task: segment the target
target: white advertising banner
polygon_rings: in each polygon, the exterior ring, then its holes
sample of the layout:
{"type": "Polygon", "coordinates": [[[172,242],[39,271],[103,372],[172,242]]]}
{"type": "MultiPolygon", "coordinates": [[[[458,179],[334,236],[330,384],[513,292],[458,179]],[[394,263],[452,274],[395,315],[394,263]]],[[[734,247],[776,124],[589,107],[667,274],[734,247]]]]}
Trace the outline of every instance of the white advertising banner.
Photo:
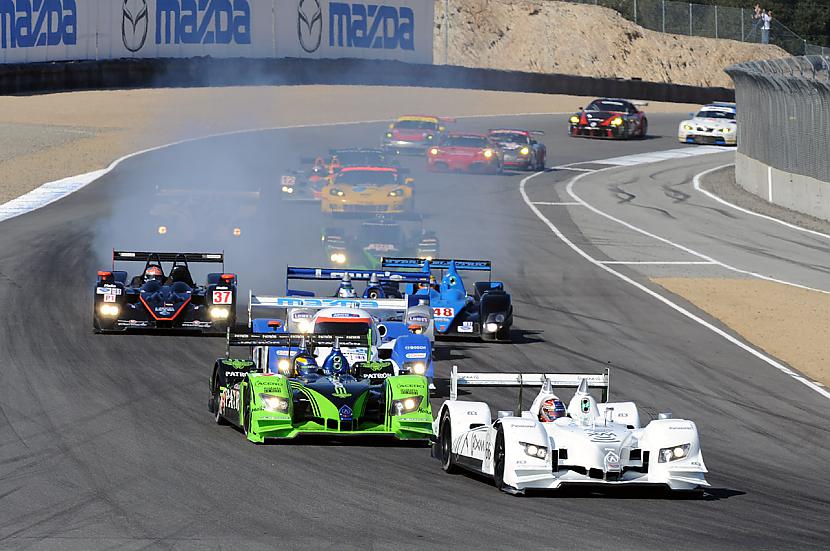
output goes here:
{"type": "Polygon", "coordinates": [[[424,63],[432,63],[433,19],[434,3],[430,0],[348,0],[341,1],[327,0],[0,0],[0,62],[7,63],[134,58],[240,57],[255,58],[283,57],[388,59],[424,63]]]}
{"type": "Polygon", "coordinates": [[[432,64],[434,12],[434,1],[428,0],[275,0],[277,8],[276,35],[277,53],[279,57],[387,59],[432,64]]]}

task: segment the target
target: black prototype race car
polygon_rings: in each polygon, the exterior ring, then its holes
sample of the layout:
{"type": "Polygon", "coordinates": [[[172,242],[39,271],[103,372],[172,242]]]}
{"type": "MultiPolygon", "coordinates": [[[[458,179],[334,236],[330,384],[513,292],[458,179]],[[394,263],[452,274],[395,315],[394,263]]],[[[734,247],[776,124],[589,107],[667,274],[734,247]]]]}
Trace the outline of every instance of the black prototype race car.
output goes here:
{"type": "Polygon", "coordinates": [[[572,137],[587,137],[611,139],[617,139],[646,138],[648,130],[648,123],[645,113],[638,108],[645,104],[622,99],[612,99],[607,98],[593,100],[588,106],[570,117],[568,131],[572,137]]]}
{"type": "Polygon", "coordinates": [[[237,283],[237,274],[224,273],[224,253],[169,253],[113,251],[113,270],[99,271],[95,289],[94,302],[93,325],[96,332],[120,332],[133,329],[185,330],[217,335],[224,335],[229,327],[233,327],[236,319],[237,283]],[[222,263],[223,272],[209,273],[205,285],[201,286],[194,283],[188,263],[222,263]],[[145,262],[142,273],[130,278],[127,272],[114,270],[115,262],[145,262]],[[164,272],[163,263],[173,263],[168,272],[164,272]]]}

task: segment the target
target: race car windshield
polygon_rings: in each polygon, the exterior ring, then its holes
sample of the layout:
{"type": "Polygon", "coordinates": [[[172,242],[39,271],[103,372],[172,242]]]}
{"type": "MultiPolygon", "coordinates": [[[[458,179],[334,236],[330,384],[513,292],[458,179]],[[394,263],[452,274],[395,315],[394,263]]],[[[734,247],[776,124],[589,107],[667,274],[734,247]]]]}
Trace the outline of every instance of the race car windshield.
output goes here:
{"type": "Polygon", "coordinates": [[[725,111],[715,110],[702,110],[697,113],[696,117],[701,118],[712,118],[730,120],[735,120],[735,113],[725,111]]]}
{"type": "Polygon", "coordinates": [[[384,156],[379,152],[337,152],[336,154],[341,165],[369,165],[384,164],[384,156]]]}
{"type": "Polygon", "coordinates": [[[587,107],[586,111],[607,111],[616,112],[633,113],[634,111],[630,105],[622,102],[601,100],[603,101],[594,101],[587,107]]]}
{"type": "Polygon", "coordinates": [[[395,126],[397,129],[414,130],[434,130],[437,128],[437,124],[433,122],[425,121],[407,120],[402,121],[398,121],[395,126]]]}
{"type": "Polygon", "coordinates": [[[371,328],[369,323],[341,322],[328,321],[326,322],[317,322],[315,325],[315,333],[322,335],[345,336],[354,336],[367,335],[371,328]]]}
{"type": "Polygon", "coordinates": [[[450,137],[445,140],[442,145],[449,147],[483,148],[489,147],[490,145],[489,141],[485,138],[481,137],[461,136],[450,137]]]}
{"type": "Polygon", "coordinates": [[[347,172],[341,172],[337,179],[337,184],[352,185],[392,185],[398,183],[397,173],[390,171],[349,171],[347,172]]]}
{"type": "Polygon", "coordinates": [[[528,135],[520,133],[514,132],[496,132],[490,135],[495,140],[504,143],[526,144],[530,142],[528,135]]]}

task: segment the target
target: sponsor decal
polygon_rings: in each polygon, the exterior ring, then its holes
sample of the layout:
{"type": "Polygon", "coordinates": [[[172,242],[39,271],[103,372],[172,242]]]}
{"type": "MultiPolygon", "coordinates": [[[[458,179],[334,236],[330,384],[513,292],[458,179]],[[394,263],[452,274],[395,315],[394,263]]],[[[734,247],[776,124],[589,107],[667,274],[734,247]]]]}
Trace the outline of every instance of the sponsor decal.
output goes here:
{"type": "Polygon", "coordinates": [[[404,349],[407,350],[428,350],[427,346],[423,345],[405,345],[404,349]]]}
{"type": "Polygon", "coordinates": [[[606,471],[619,471],[621,468],[619,455],[610,449],[604,458],[605,468],[606,471]]]}
{"type": "Polygon", "coordinates": [[[384,379],[389,377],[392,375],[389,373],[381,372],[379,373],[365,373],[363,374],[363,378],[368,379],[384,379]]]}
{"type": "Polygon", "coordinates": [[[372,4],[337,2],[329,2],[329,46],[340,48],[357,48],[414,50],[415,16],[411,8],[372,4]]]}
{"type": "Polygon", "coordinates": [[[103,302],[108,303],[112,303],[116,302],[117,298],[115,294],[111,294],[109,293],[104,295],[103,296],[103,302]]]}
{"type": "Polygon", "coordinates": [[[338,381],[332,381],[335,388],[333,394],[333,396],[343,399],[352,396],[347,391],[344,385],[338,381]]]}
{"type": "Polygon", "coordinates": [[[475,432],[471,434],[471,443],[472,453],[479,451],[485,451],[485,439],[481,437],[475,432]]]}
{"type": "Polygon", "coordinates": [[[149,19],[148,14],[147,0],[123,0],[122,15],[122,40],[126,49],[131,52],[138,52],[145,44],[148,32],[148,23],[149,19]]]}
{"type": "Polygon", "coordinates": [[[98,287],[96,290],[96,294],[105,295],[109,294],[116,295],[121,295],[122,293],[121,288],[109,287],[98,287]]]}
{"type": "Polygon", "coordinates": [[[619,440],[615,433],[611,432],[587,431],[586,432],[592,442],[618,442],[619,440]]]}
{"type": "Polygon", "coordinates": [[[360,315],[355,313],[336,312],[331,315],[332,318],[358,318],[362,317],[360,315]]]}
{"type": "Polygon", "coordinates": [[[313,53],[319,49],[322,39],[323,22],[322,11],[319,0],[300,0],[298,4],[298,26],[297,30],[299,43],[304,51],[308,53],[313,53]]]}
{"type": "Polygon", "coordinates": [[[353,418],[353,412],[351,408],[347,405],[343,405],[339,410],[340,421],[351,421],[353,418]]]}
{"type": "Polygon", "coordinates": [[[461,333],[472,333],[474,330],[474,326],[473,322],[468,321],[464,321],[461,325],[458,326],[458,332],[461,333]]]}
{"type": "Polygon", "coordinates": [[[421,352],[419,353],[406,353],[405,355],[407,359],[423,359],[427,357],[426,353],[421,352]]]}
{"type": "Polygon", "coordinates": [[[429,318],[425,316],[419,315],[411,315],[409,318],[410,323],[428,324],[429,320],[429,318]]]}
{"type": "Polygon", "coordinates": [[[174,312],[175,311],[175,307],[169,306],[160,306],[162,307],[158,307],[154,308],[155,312],[158,314],[162,316],[168,316],[174,312]]]}
{"type": "Polygon", "coordinates": [[[377,301],[370,300],[354,299],[299,298],[287,297],[280,297],[276,302],[276,307],[300,307],[323,308],[332,308],[336,307],[347,308],[378,309],[379,305],[377,301]]]}
{"type": "Polygon", "coordinates": [[[0,5],[0,46],[4,48],[25,48],[61,45],[75,45],[77,41],[77,0],[1,0],[0,5]]]}
{"type": "Polygon", "coordinates": [[[251,11],[249,0],[157,0],[155,18],[155,44],[251,44],[251,11]]]}

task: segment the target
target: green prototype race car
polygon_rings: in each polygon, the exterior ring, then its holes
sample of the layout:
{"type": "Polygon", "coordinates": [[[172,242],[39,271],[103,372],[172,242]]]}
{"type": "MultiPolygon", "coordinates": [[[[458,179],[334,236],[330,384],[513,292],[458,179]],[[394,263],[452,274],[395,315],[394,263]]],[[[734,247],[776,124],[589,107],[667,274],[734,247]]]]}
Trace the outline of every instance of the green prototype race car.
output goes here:
{"type": "Polygon", "coordinates": [[[232,424],[241,428],[249,441],[261,443],[268,439],[289,439],[301,434],[329,435],[333,437],[356,436],[387,436],[401,440],[429,442],[433,436],[432,417],[427,378],[419,375],[397,375],[392,361],[366,361],[349,365],[339,347],[369,347],[368,336],[301,335],[284,333],[261,334],[257,333],[235,334],[228,333],[228,357],[216,361],[210,381],[209,409],[219,424],[232,424]],[[234,346],[253,347],[251,360],[230,358],[230,349],[234,346]],[[273,366],[268,365],[268,347],[278,347],[280,360],[273,366]],[[312,351],[317,348],[331,350],[320,367],[312,351]]]}

